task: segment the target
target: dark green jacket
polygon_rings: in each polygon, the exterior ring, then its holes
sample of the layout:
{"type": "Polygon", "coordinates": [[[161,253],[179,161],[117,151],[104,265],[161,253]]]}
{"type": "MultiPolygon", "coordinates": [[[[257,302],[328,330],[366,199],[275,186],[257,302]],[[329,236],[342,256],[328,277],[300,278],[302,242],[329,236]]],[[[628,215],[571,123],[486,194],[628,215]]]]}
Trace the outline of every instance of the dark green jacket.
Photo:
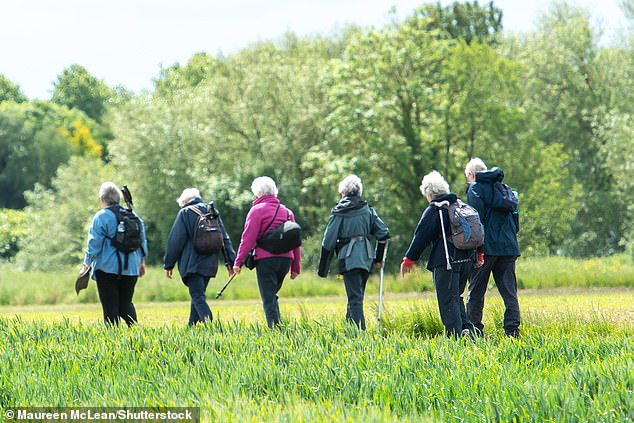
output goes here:
{"type": "Polygon", "coordinates": [[[502,169],[495,167],[486,171],[477,172],[475,182],[470,185],[467,194],[467,203],[473,207],[478,211],[482,223],[485,229],[485,238],[484,245],[478,249],[486,255],[497,256],[520,256],[520,250],[516,235],[519,228],[518,228],[512,212],[494,210],[491,206],[493,194],[493,183],[503,180],[504,176],[502,169]]]}
{"type": "Polygon", "coordinates": [[[374,262],[381,261],[385,242],[389,237],[389,229],[378,216],[375,210],[355,195],[350,195],[342,198],[333,209],[324,234],[318,274],[323,277],[327,276],[329,265],[330,256],[334,250],[339,258],[339,269],[341,273],[355,269],[361,269],[369,271],[374,262]],[[369,239],[371,235],[379,241],[376,252],[369,239]]]}

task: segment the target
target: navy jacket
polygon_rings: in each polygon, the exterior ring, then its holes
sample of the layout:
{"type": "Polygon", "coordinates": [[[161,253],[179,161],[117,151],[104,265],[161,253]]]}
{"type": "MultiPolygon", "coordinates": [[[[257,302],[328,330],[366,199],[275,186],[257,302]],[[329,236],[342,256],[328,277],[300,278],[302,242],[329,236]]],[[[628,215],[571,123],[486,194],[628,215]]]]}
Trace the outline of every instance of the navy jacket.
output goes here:
{"type": "MultiPolygon", "coordinates": [[[[438,207],[430,204],[424,211],[415,230],[413,238],[405,256],[410,259],[416,261],[420,258],[427,246],[431,244],[431,251],[427,265],[427,269],[432,270],[436,267],[441,266],[446,266],[446,258],[445,254],[438,207]]],[[[460,250],[455,248],[448,239],[447,245],[449,256],[451,262],[461,261],[473,259],[475,250],[460,250]]],[[[449,238],[451,232],[451,228],[448,211],[444,207],[439,210],[443,213],[443,219],[446,237],[449,238]]],[[[447,200],[450,204],[458,200],[456,194],[450,193],[434,198],[434,201],[441,202],[447,200]]]]}
{"type": "MultiPolygon", "coordinates": [[[[180,275],[183,280],[190,274],[198,274],[207,277],[215,277],[218,269],[218,254],[208,256],[204,255],[200,255],[195,251],[192,240],[195,226],[198,216],[194,211],[186,209],[189,206],[196,205],[202,212],[206,212],[206,205],[201,198],[197,197],[188,202],[184,207],[179,210],[172,227],[168,239],[166,253],[164,259],[164,269],[173,269],[178,262],[178,270],[180,275]]],[[[235,253],[230,239],[224,227],[221,217],[218,215],[218,222],[223,234],[225,251],[227,255],[227,265],[232,266],[235,259],[235,253]]]]}
{"type": "Polygon", "coordinates": [[[512,212],[494,210],[491,206],[493,194],[493,184],[498,181],[501,182],[505,176],[501,168],[495,167],[489,170],[475,173],[475,181],[470,186],[467,192],[467,203],[473,207],[478,211],[482,223],[485,229],[485,240],[484,244],[480,249],[485,255],[500,256],[520,256],[520,251],[517,236],[518,227],[512,212]]]}

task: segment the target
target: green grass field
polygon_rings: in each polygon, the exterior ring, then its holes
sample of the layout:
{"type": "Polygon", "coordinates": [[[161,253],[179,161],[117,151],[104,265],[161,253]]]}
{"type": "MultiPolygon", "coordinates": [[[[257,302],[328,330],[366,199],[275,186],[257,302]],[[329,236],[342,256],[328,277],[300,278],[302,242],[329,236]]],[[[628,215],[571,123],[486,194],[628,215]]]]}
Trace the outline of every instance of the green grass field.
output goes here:
{"type": "Polygon", "coordinates": [[[632,336],[634,316],[634,289],[565,289],[520,291],[524,336],[519,340],[505,339],[501,333],[502,304],[495,288],[488,292],[485,314],[487,335],[484,339],[452,341],[438,335],[441,329],[434,293],[405,294],[385,292],[384,330],[380,335],[376,327],[376,296],[369,295],[366,302],[367,334],[344,325],[345,299],[339,296],[303,298],[281,297],[281,309],[285,323],[279,331],[267,330],[259,300],[209,300],[216,319],[209,327],[186,328],[188,302],[137,303],[140,324],[133,328],[103,328],[99,304],[0,306],[0,360],[4,366],[0,378],[0,403],[3,408],[18,406],[200,406],[203,422],[284,421],[292,422],[373,421],[595,421],[618,422],[634,420],[634,344],[632,336]]]}

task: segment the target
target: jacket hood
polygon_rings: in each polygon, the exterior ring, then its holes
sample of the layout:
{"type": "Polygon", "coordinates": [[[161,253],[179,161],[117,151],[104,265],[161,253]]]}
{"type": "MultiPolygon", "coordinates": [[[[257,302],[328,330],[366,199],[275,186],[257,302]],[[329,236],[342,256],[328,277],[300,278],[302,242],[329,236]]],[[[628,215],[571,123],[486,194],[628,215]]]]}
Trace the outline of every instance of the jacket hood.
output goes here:
{"type": "Polygon", "coordinates": [[[200,203],[204,202],[203,201],[201,197],[195,197],[187,202],[183,208],[189,206],[194,205],[200,203]]]}
{"type": "Polygon", "coordinates": [[[438,196],[433,199],[433,202],[437,202],[448,201],[450,204],[455,202],[456,200],[457,202],[457,195],[453,193],[449,193],[447,194],[443,194],[438,196]]]}
{"type": "Polygon", "coordinates": [[[272,203],[276,205],[280,203],[279,199],[273,194],[266,194],[259,197],[255,200],[252,203],[253,206],[263,203],[272,203]]]}
{"type": "Polygon", "coordinates": [[[492,169],[484,171],[476,172],[475,177],[475,182],[491,183],[500,182],[504,179],[504,173],[502,169],[498,167],[494,167],[492,169]]]}
{"type": "Polygon", "coordinates": [[[363,200],[357,195],[347,195],[340,199],[340,200],[331,210],[333,214],[343,213],[348,211],[360,209],[367,205],[367,202],[363,200]]]}

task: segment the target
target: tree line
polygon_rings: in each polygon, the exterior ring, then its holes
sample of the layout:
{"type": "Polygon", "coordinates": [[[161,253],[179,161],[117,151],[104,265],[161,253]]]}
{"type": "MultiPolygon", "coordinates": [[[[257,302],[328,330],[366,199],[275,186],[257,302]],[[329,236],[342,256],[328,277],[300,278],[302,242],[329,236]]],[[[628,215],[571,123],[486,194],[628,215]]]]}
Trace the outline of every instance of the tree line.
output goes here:
{"type": "MultiPolygon", "coordinates": [[[[621,33],[622,43],[605,45],[584,10],[562,2],[545,12],[533,32],[511,35],[502,32],[503,14],[492,2],[481,6],[477,1],[446,5],[422,5],[402,21],[380,28],[347,27],[340,34],[302,38],[290,33],[275,41],[261,42],[227,56],[197,53],[185,64],[161,69],[150,92],[135,94],[122,87],[109,87],[75,64],[58,76],[50,101],[29,101],[15,84],[0,75],[0,182],[1,256],[27,269],[49,269],[79,264],[85,247],[85,232],[98,205],[97,189],[105,179],[131,188],[137,210],[146,223],[150,248],[149,263],[161,263],[168,232],[178,208],[175,200],[184,187],[198,186],[206,200],[214,200],[236,244],[252,199],[249,186],[254,176],[269,175],[278,182],[280,200],[294,210],[305,233],[304,263],[314,265],[329,211],[337,199],[337,183],[350,172],[359,175],[364,183],[364,197],[378,210],[393,235],[390,255],[399,259],[426,204],[418,189],[422,176],[435,168],[447,178],[453,191],[464,198],[464,165],[474,155],[505,170],[506,181],[520,192],[520,244],[525,255],[603,256],[632,249],[634,206],[631,199],[632,128],[634,51],[629,32],[621,33]]],[[[634,9],[632,1],[624,1],[624,14],[634,9]]]]}

